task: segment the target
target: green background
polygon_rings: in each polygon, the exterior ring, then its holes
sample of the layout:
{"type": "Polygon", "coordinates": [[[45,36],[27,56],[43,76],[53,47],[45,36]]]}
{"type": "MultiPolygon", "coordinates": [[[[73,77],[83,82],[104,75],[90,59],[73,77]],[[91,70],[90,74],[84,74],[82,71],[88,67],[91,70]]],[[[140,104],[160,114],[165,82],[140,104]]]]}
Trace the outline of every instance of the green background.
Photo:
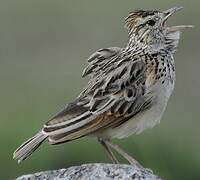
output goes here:
{"type": "Polygon", "coordinates": [[[81,89],[87,81],[81,78],[81,73],[87,58],[90,54],[101,47],[122,46],[127,42],[127,33],[124,27],[124,18],[131,11],[138,8],[165,9],[178,5],[184,6],[186,8],[170,20],[170,24],[176,25],[181,24],[193,24],[196,28],[188,30],[183,33],[179,48],[175,58],[176,62],[177,78],[176,87],[160,125],[151,130],[147,130],[138,136],[133,136],[123,140],[115,140],[146,167],[150,168],[164,179],[177,180],[200,179],[200,120],[199,116],[200,98],[199,92],[200,86],[199,72],[200,68],[199,51],[200,33],[199,29],[200,1],[196,0],[170,0],[164,1],[156,0],[33,0],[0,0],[0,134],[0,179],[13,179],[20,175],[44,170],[62,168],[85,163],[98,162],[109,162],[101,146],[93,138],[85,138],[61,145],[55,146],[50,146],[45,143],[30,159],[19,165],[12,158],[13,151],[26,139],[33,135],[42,127],[43,123],[79,94],[81,89]]]}

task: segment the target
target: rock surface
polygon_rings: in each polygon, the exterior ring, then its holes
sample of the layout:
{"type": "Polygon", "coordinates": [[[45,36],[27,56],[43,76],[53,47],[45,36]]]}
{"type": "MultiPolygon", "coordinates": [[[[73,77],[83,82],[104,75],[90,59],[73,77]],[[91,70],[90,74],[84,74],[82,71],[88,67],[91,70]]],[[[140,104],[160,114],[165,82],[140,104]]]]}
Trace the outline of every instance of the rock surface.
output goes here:
{"type": "Polygon", "coordinates": [[[152,171],[148,169],[144,169],[139,167],[130,165],[110,164],[83,164],[85,165],[71,167],[66,169],[62,169],[49,171],[39,172],[34,174],[26,175],[17,178],[17,180],[161,180],[158,176],[154,175],[152,171]]]}

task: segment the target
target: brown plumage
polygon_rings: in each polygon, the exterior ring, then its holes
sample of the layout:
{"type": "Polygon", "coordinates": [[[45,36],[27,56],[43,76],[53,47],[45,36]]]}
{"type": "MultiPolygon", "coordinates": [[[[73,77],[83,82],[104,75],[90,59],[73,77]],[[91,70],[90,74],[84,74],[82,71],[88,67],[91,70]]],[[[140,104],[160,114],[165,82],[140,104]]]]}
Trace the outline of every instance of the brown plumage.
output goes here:
{"type": "Polygon", "coordinates": [[[67,142],[85,136],[96,136],[107,151],[113,161],[117,162],[110,148],[114,149],[124,156],[130,163],[136,163],[136,161],[115,145],[108,141],[113,138],[123,138],[133,134],[138,134],[148,127],[152,127],[159,122],[164,111],[174,86],[175,76],[175,72],[173,54],[178,45],[180,30],[185,26],[167,27],[165,22],[167,18],[180,9],[175,7],[166,11],[148,10],[140,10],[132,12],[126,19],[126,24],[129,34],[129,41],[124,48],[113,47],[100,49],[88,58],[88,64],[83,73],[83,77],[89,77],[89,81],[86,87],[74,101],[67,104],[65,108],[46,123],[42,129],[33,137],[20,146],[14,153],[14,158],[20,162],[25,159],[33,153],[46,138],[50,144],[57,144],[67,142]]]}

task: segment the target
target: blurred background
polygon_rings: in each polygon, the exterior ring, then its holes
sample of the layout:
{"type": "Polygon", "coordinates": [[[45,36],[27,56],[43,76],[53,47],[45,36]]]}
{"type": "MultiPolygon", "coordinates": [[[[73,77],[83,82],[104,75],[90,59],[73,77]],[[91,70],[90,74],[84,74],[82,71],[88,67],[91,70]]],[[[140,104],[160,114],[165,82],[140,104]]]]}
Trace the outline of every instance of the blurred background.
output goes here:
{"type": "Polygon", "coordinates": [[[124,46],[127,41],[127,33],[124,27],[124,18],[132,9],[150,8],[166,9],[177,5],[185,6],[184,10],[171,18],[170,23],[174,25],[187,24],[195,25],[194,29],[187,30],[183,33],[179,48],[175,58],[176,62],[177,78],[176,87],[160,125],[137,136],[133,136],[123,140],[115,140],[146,167],[151,169],[164,179],[177,180],[200,179],[200,120],[199,116],[200,98],[199,92],[200,86],[199,72],[200,66],[199,53],[200,33],[199,29],[200,1],[194,0],[170,0],[166,1],[154,0],[149,1],[143,0],[86,0],[82,1],[66,0],[0,0],[0,7],[0,123],[0,140],[1,144],[0,153],[0,179],[12,179],[23,174],[52,169],[62,168],[85,163],[100,162],[110,162],[101,146],[97,143],[95,139],[85,138],[61,145],[55,146],[50,146],[46,143],[28,160],[19,165],[12,158],[12,153],[22,142],[36,133],[41,128],[42,124],[63,107],[66,103],[71,101],[77,96],[87,80],[80,77],[87,58],[91,53],[102,47],[119,46],[124,46]]]}

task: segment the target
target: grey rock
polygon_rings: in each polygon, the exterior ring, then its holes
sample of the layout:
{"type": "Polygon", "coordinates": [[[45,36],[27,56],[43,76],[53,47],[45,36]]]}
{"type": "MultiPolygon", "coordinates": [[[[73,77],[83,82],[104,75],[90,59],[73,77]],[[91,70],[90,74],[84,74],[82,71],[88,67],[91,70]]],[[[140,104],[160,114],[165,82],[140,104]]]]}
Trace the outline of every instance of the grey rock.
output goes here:
{"type": "Polygon", "coordinates": [[[17,178],[17,180],[161,180],[158,176],[154,175],[152,171],[148,169],[143,168],[136,166],[131,165],[111,164],[83,164],[85,165],[71,167],[66,169],[62,169],[49,171],[39,172],[34,174],[26,175],[17,178]]]}

